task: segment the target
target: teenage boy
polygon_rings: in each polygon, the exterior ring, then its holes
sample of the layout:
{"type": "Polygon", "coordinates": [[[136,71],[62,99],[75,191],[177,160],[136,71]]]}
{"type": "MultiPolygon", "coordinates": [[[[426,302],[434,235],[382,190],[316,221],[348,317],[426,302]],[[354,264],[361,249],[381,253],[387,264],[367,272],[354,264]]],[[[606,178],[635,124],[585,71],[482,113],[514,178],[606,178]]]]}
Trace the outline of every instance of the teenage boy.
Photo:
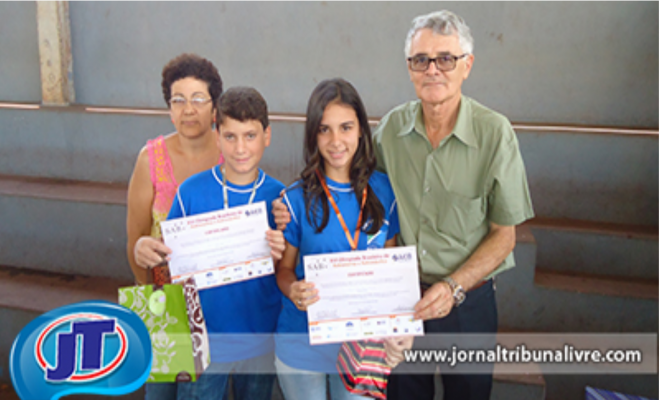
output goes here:
{"type": "MultiPolygon", "coordinates": [[[[281,296],[274,274],[259,278],[199,291],[203,311],[209,335],[211,356],[211,364],[197,382],[178,384],[178,399],[222,399],[226,391],[229,374],[233,372],[234,394],[236,399],[271,399],[274,377],[272,373],[273,357],[273,340],[271,334],[275,329],[281,307],[281,296]]],[[[265,201],[266,202],[270,228],[276,228],[270,208],[272,202],[286,186],[266,174],[258,167],[264,151],[270,145],[271,129],[269,125],[267,105],[262,96],[253,88],[237,87],[228,90],[220,97],[216,118],[219,129],[218,143],[225,160],[223,164],[189,178],[180,186],[167,220],[265,201]]],[[[276,262],[281,258],[284,247],[282,231],[272,229],[265,233],[270,243],[272,256],[276,262]]]]}

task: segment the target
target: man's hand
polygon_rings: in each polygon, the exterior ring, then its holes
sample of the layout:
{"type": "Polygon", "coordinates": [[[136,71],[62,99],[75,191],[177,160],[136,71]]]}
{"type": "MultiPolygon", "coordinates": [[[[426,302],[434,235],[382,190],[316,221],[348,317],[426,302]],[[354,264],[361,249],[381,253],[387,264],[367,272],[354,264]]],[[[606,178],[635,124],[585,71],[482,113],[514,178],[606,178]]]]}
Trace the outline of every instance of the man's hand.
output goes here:
{"type": "Polygon", "coordinates": [[[309,283],[304,280],[300,280],[295,282],[291,284],[290,294],[289,298],[299,310],[306,311],[307,307],[312,304],[316,303],[319,299],[318,294],[318,290],[314,289],[314,283],[309,283]]]}
{"type": "MultiPolygon", "coordinates": [[[[282,202],[282,198],[278,198],[272,201],[272,213],[278,230],[283,231],[291,220],[291,216],[286,206],[282,202]]],[[[281,197],[284,194],[284,190],[280,193],[281,197]]]]}
{"type": "Polygon", "coordinates": [[[404,360],[404,350],[411,350],[414,340],[414,336],[403,336],[401,337],[396,337],[386,338],[384,342],[386,354],[386,362],[391,368],[395,368],[398,364],[404,360]]]}
{"type": "Polygon", "coordinates": [[[450,313],[454,305],[454,300],[451,288],[447,282],[439,282],[430,287],[425,293],[422,299],[414,307],[415,313],[414,318],[417,319],[427,320],[446,317],[450,313]]]}
{"type": "Polygon", "coordinates": [[[149,236],[142,236],[136,243],[134,250],[135,263],[142,268],[148,269],[149,268],[170,260],[169,254],[172,253],[171,249],[162,243],[162,241],[149,236]]]}
{"type": "Polygon", "coordinates": [[[281,230],[268,230],[266,233],[266,237],[269,243],[271,250],[271,255],[274,261],[278,261],[281,259],[286,246],[285,241],[283,234],[281,230]]]}

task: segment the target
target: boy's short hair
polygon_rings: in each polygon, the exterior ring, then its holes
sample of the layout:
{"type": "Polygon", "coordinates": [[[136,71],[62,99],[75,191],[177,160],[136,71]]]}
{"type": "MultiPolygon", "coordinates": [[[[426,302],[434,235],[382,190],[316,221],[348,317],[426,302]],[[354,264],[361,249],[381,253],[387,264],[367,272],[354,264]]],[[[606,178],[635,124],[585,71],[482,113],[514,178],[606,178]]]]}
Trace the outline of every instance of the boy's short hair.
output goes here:
{"type": "Polygon", "coordinates": [[[265,130],[269,125],[268,111],[266,101],[256,89],[249,87],[234,87],[229,89],[222,94],[218,102],[217,115],[218,124],[221,125],[227,117],[241,122],[245,122],[249,120],[258,120],[265,130]]]}

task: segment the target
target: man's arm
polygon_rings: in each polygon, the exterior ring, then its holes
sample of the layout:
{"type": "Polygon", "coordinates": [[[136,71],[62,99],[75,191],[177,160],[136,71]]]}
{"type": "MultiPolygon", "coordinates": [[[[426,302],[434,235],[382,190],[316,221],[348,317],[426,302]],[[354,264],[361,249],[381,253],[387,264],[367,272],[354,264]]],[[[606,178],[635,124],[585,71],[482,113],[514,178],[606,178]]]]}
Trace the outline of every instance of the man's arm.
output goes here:
{"type": "MultiPolygon", "coordinates": [[[[491,222],[489,232],[474,252],[463,265],[449,276],[467,291],[478,284],[498,267],[511,252],[515,246],[515,226],[502,226],[491,222]]],[[[415,318],[427,320],[446,316],[454,306],[454,301],[449,283],[439,282],[430,287],[415,307],[415,318]]]]}
{"type": "Polygon", "coordinates": [[[475,251],[468,259],[458,270],[451,274],[451,277],[467,291],[478,284],[487,276],[495,270],[513,250],[515,246],[515,226],[502,226],[491,222],[489,233],[475,251]]]}

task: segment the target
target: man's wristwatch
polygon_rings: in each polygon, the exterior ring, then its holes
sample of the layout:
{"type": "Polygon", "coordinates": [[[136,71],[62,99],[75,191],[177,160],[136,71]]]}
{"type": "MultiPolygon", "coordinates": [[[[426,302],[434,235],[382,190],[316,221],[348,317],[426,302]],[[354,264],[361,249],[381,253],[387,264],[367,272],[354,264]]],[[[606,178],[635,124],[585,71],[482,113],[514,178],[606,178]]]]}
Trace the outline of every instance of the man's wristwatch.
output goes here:
{"type": "Polygon", "coordinates": [[[454,305],[459,306],[463,303],[466,297],[466,292],[463,287],[459,284],[452,278],[448,276],[442,280],[450,286],[454,300],[454,305]]]}

